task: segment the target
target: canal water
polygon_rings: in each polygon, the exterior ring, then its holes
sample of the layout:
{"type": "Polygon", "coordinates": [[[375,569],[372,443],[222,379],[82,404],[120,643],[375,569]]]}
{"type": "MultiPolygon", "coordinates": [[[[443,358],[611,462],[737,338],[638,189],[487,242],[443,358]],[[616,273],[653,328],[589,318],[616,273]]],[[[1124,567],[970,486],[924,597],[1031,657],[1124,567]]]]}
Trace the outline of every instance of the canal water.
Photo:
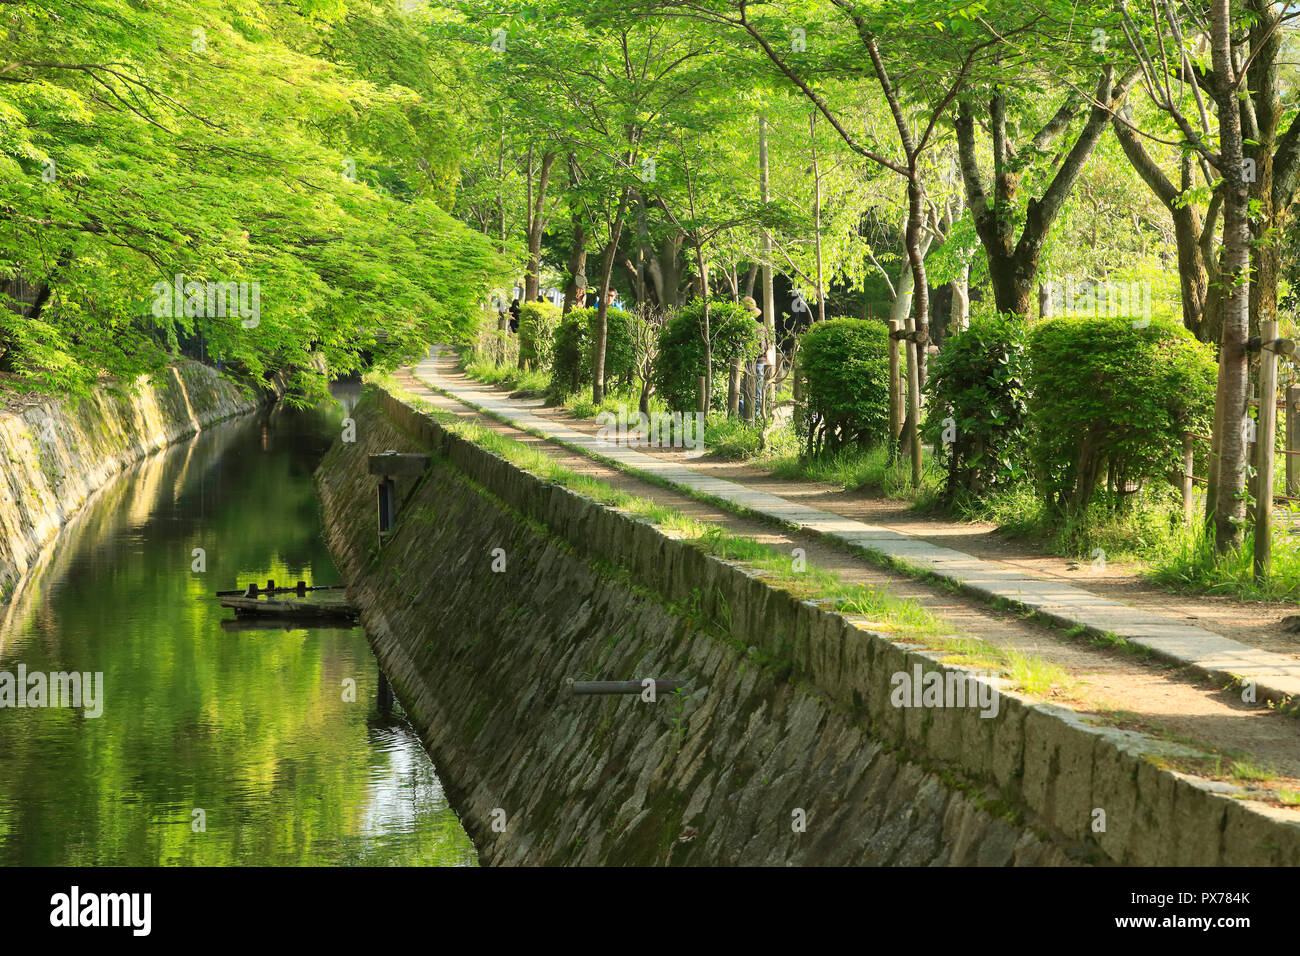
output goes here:
{"type": "Polygon", "coordinates": [[[339,577],[323,541],[311,474],[341,427],[344,404],[304,411],[281,407],[211,429],[140,464],[106,488],[63,533],[9,606],[0,607],[0,671],[103,673],[102,716],[81,709],[0,707],[0,865],[475,865],[477,854],[447,802],[426,752],[396,704],[388,715],[378,707],[378,667],[362,629],[231,629],[213,593],[256,581],[336,583],[339,577]]]}

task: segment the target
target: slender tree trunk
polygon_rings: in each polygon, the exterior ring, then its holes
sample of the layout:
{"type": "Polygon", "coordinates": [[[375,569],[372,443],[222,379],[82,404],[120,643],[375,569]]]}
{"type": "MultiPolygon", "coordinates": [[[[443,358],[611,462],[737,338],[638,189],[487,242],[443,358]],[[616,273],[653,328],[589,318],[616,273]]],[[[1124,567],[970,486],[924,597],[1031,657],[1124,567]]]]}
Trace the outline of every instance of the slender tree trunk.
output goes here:
{"type": "MultiPolygon", "coordinates": [[[[579,289],[585,289],[586,253],[586,232],[579,204],[574,202],[572,216],[572,239],[570,257],[568,263],[569,280],[566,285],[563,312],[566,314],[573,309],[582,307],[582,303],[576,301],[579,289]]],[[[575,191],[579,183],[578,169],[575,155],[570,153],[568,158],[569,168],[569,186],[575,191]]]]}
{"type": "MultiPolygon", "coordinates": [[[[762,273],[763,295],[762,316],[767,338],[764,360],[769,369],[774,365],[776,334],[775,326],[776,308],[772,262],[772,244],[770,235],[765,228],[762,233],[762,273]]],[[[766,116],[759,115],[759,158],[760,198],[764,207],[770,202],[767,127],[766,116]]],[[[774,389],[768,389],[767,383],[770,379],[765,375],[763,380],[755,381],[754,395],[762,394],[764,407],[769,409],[774,402],[774,389]]]]}
{"type": "Polygon", "coordinates": [[[528,157],[528,212],[527,245],[528,255],[524,299],[529,302],[537,300],[539,289],[540,250],[546,222],[543,212],[552,169],[556,155],[552,150],[543,154],[535,190],[533,182],[533,149],[530,145],[528,157]]]}
{"type": "Polygon", "coordinates": [[[707,263],[704,254],[703,243],[697,239],[695,244],[697,267],[701,283],[702,325],[708,402],[711,404],[713,392],[713,370],[710,310],[710,286],[707,263]]]}
{"type": "Polygon", "coordinates": [[[1246,85],[1253,108],[1246,116],[1253,119],[1253,127],[1244,131],[1244,154],[1253,164],[1254,181],[1247,184],[1254,219],[1261,224],[1261,241],[1251,246],[1252,282],[1250,292],[1250,330],[1252,335],[1258,335],[1261,321],[1276,319],[1282,245],[1279,233],[1286,211],[1275,204],[1274,160],[1281,114],[1278,85],[1278,55],[1281,48],[1282,31],[1276,28],[1276,4],[1268,0],[1246,0],[1244,6],[1256,16],[1250,28],[1249,48],[1251,56],[1246,85]]]}
{"type": "Polygon", "coordinates": [[[814,191],[814,208],[817,299],[818,321],[825,321],[825,312],[823,274],[823,254],[821,234],[821,196],[819,166],[816,138],[816,124],[817,114],[815,110],[811,115],[810,124],[810,134],[812,154],[812,164],[814,191]]]}
{"type": "Polygon", "coordinates": [[[644,194],[639,190],[634,192],[632,199],[636,209],[637,241],[637,263],[635,279],[636,289],[636,300],[639,305],[646,301],[648,266],[651,258],[649,238],[648,219],[644,194]]]}
{"type": "Polygon", "coordinates": [[[1250,312],[1249,192],[1243,177],[1244,146],[1234,78],[1229,0],[1214,0],[1210,3],[1212,63],[1214,68],[1224,195],[1224,247],[1222,280],[1229,290],[1224,304],[1220,372],[1216,401],[1216,418],[1218,426],[1219,472],[1213,522],[1215,547],[1221,553],[1240,544],[1245,517],[1245,473],[1247,464],[1243,423],[1247,413],[1249,393],[1247,344],[1250,312]]]}
{"type": "Polygon", "coordinates": [[[922,451],[919,435],[921,408],[921,389],[925,382],[926,350],[928,339],[928,281],[920,239],[922,223],[922,198],[918,173],[913,165],[908,186],[909,202],[909,218],[905,239],[913,280],[915,306],[907,318],[907,332],[916,334],[907,341],[908,368],[907,373],[908,397],[908,441],[911,451],[911,478],[913,487],[919,487],[922,470],[922,451]]]}
{"type": "Polygon", "coordinates": [[[505,199],[504,180],[505,138],[503,133],[499,140],[498,158],[497,167],[498,191],[499,243],[498,251],[503,254],[506,250],[507,228],[506,220],[507,220],[505,199]]]}
{"type": "Polygon", "coordinates": [[[607,341],[608,295],[611,278],[627,207],[628,190],[625,186],[620,192],[615,219],[611,228],[610,238],[602,259],[602,271],[596,322],[596,340],[593,350],[593,401],[598,405],[604,398],[605,356],[607,341]]]}

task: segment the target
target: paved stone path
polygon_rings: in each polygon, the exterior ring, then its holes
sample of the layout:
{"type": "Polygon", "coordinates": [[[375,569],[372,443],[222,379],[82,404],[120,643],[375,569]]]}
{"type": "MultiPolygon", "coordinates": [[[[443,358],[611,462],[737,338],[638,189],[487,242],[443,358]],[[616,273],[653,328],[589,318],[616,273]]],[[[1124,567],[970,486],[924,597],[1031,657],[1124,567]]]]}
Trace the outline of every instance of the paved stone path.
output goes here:
{"type": "Polygon", "coordinates": [[[959,551],[935,545],[905,533],[876,526],[800,504],[723,479],[703,475],[688,466],[668,461],[573,429],[531,413],[528,401],[510,399],[495,388],[440,376],[439,368],[453,368],[453,357],[426,359],[410,370],[432,388],[535,433],[689,491],[706,495],[925,570],[988,599],[998,598],[1049,617],[1060,623],[1113,633],[1163,659],[1190,667],[1226,684],[1232,677],[1254,681],[1258,703],[1300,696],[1300,664],[1276,653],[1256,649],[1221,635],[1097,595],[1082,588],[1006,569],[959,551]]]}

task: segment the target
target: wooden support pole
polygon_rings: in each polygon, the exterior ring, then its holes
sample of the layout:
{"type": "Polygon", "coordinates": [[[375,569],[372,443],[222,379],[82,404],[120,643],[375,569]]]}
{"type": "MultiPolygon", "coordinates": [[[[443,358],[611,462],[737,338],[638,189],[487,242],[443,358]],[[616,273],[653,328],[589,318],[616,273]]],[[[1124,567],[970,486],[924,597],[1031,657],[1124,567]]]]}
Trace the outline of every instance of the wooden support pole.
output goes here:
{"type": "MultiPolygon", "coordinates": [[[[1300,386],[1290,386],[1286,389],[1285,410],[1285,447],[1288,452],[1300,452],[1300,386]]],[[[1286,493],[1288,497],[1300,497],[1300,466],[1295,462],[1296,454],[1287,454],[1286,459],[1286,493]]]]}
{"type": "MultiPolygon", "coordinates": [[[[914,490],[920,487],[922,474],[922,449],[919,430],[921,413],[920,374],[919,356],[926,347],[926,342],[919,339],[909,340],[907,350],[908,359],[907,382],[908,434],[907,438],[911,452],[911,485],[914,490]]],[[[913,321],[909,315],[908,324],[913,321]]],[[[909,332],[915,331],[909,328],[909,332]]]]}
{"type": "Polygon", "coordinates": [[[928,345],[928,338],[924,332],[915,328],[910,312],[902,331],[891,329],[890,338],[906,342],[907,367],[905,385],[906,393],[904,398],[902,392],[904,383],[900,382],[900,404],[905,403],[906,410],[902,425],[906,432],[902,439],[902,444],[909,449],[911,460],[911,483],[913,488],[919,488],[922,471],[922,449],[919,436],[921,404],[919,373],[919,357],[928,345]]]}
{"type": "Polygon", "coordinates": [[[1194,503],[1193,494],[1194,439],[1192,435],[1188,434],[1183,436],[1183,458],[1181,490],[1184,519],[1188,522],[1192,521],[1194,503]]]}
{"type": "Polygon", "coordinates": [[[770,422],[773,418],[776,405],[776,397],[775,376],[776,370],[775,365],[770,362],[764,365],[764,379],[762,383],[763,395],[763,416],[765,422],[770,422]]]}
{"type": "Polygon", "coordinates": [[[1257,580],[1264,580],[1268,575],[1271,556],[1271,533],[1270,524],[1273,498],[1274,450],[1276,426],[1277,353],[1270,344],[1277,339],[1278,323],[1274,320],[1261,321],[1261,337],[1265,344],[1260,353],[1259,418],[1256,437],[1256,468],[1257,476],[1254,545],[1254,573],[1257,580]]]}
{"type": "Polygon", "coordinates": [[[889,446],[891,458],[896,454],[896,443],[900,435],[903,420],[901,392],[900,366],[898,333],[901,329],[901,322],[890,319],[888,325],[890,335],[888,349],[889,371],[889,417],[890,427],[889,446]]]}
{"type": "Polygon", "coordinates": [[[731,362],[728,386],[728,417],[733,418],[737,417],[739,410],[740,389],[742,368],[742,359],[737,355],[731,362]]]}
{"type": "Polygon", "coordinates": [[[753,369],[755,364],[751,362],[746,364],[742,379],[742,385],[744,397],[744,408],[743,419],[748,424],[755,424],[755,410],[756,378],[753,369]]]}
{"type": "Polygon", "coordinates": [[[392,478],[385,477],[380,480],[378,487],[378,528],[381,544],[385,535],[391,531],[396,519],[396,492],[395,483],[392,478]]]}

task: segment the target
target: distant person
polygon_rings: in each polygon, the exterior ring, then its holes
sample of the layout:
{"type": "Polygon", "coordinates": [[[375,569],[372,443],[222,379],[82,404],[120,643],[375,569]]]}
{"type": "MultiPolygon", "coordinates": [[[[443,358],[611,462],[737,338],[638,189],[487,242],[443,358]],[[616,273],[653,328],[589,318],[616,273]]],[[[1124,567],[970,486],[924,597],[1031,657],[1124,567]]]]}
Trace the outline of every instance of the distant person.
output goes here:
{"type": "Polygon", "coordinates": [[[508,310],[511,317],[509,323],[509,330],[513,333],[517,333],[519,328],[520,306],[520,302],[518,298],[514,298],[508,310]]]}

